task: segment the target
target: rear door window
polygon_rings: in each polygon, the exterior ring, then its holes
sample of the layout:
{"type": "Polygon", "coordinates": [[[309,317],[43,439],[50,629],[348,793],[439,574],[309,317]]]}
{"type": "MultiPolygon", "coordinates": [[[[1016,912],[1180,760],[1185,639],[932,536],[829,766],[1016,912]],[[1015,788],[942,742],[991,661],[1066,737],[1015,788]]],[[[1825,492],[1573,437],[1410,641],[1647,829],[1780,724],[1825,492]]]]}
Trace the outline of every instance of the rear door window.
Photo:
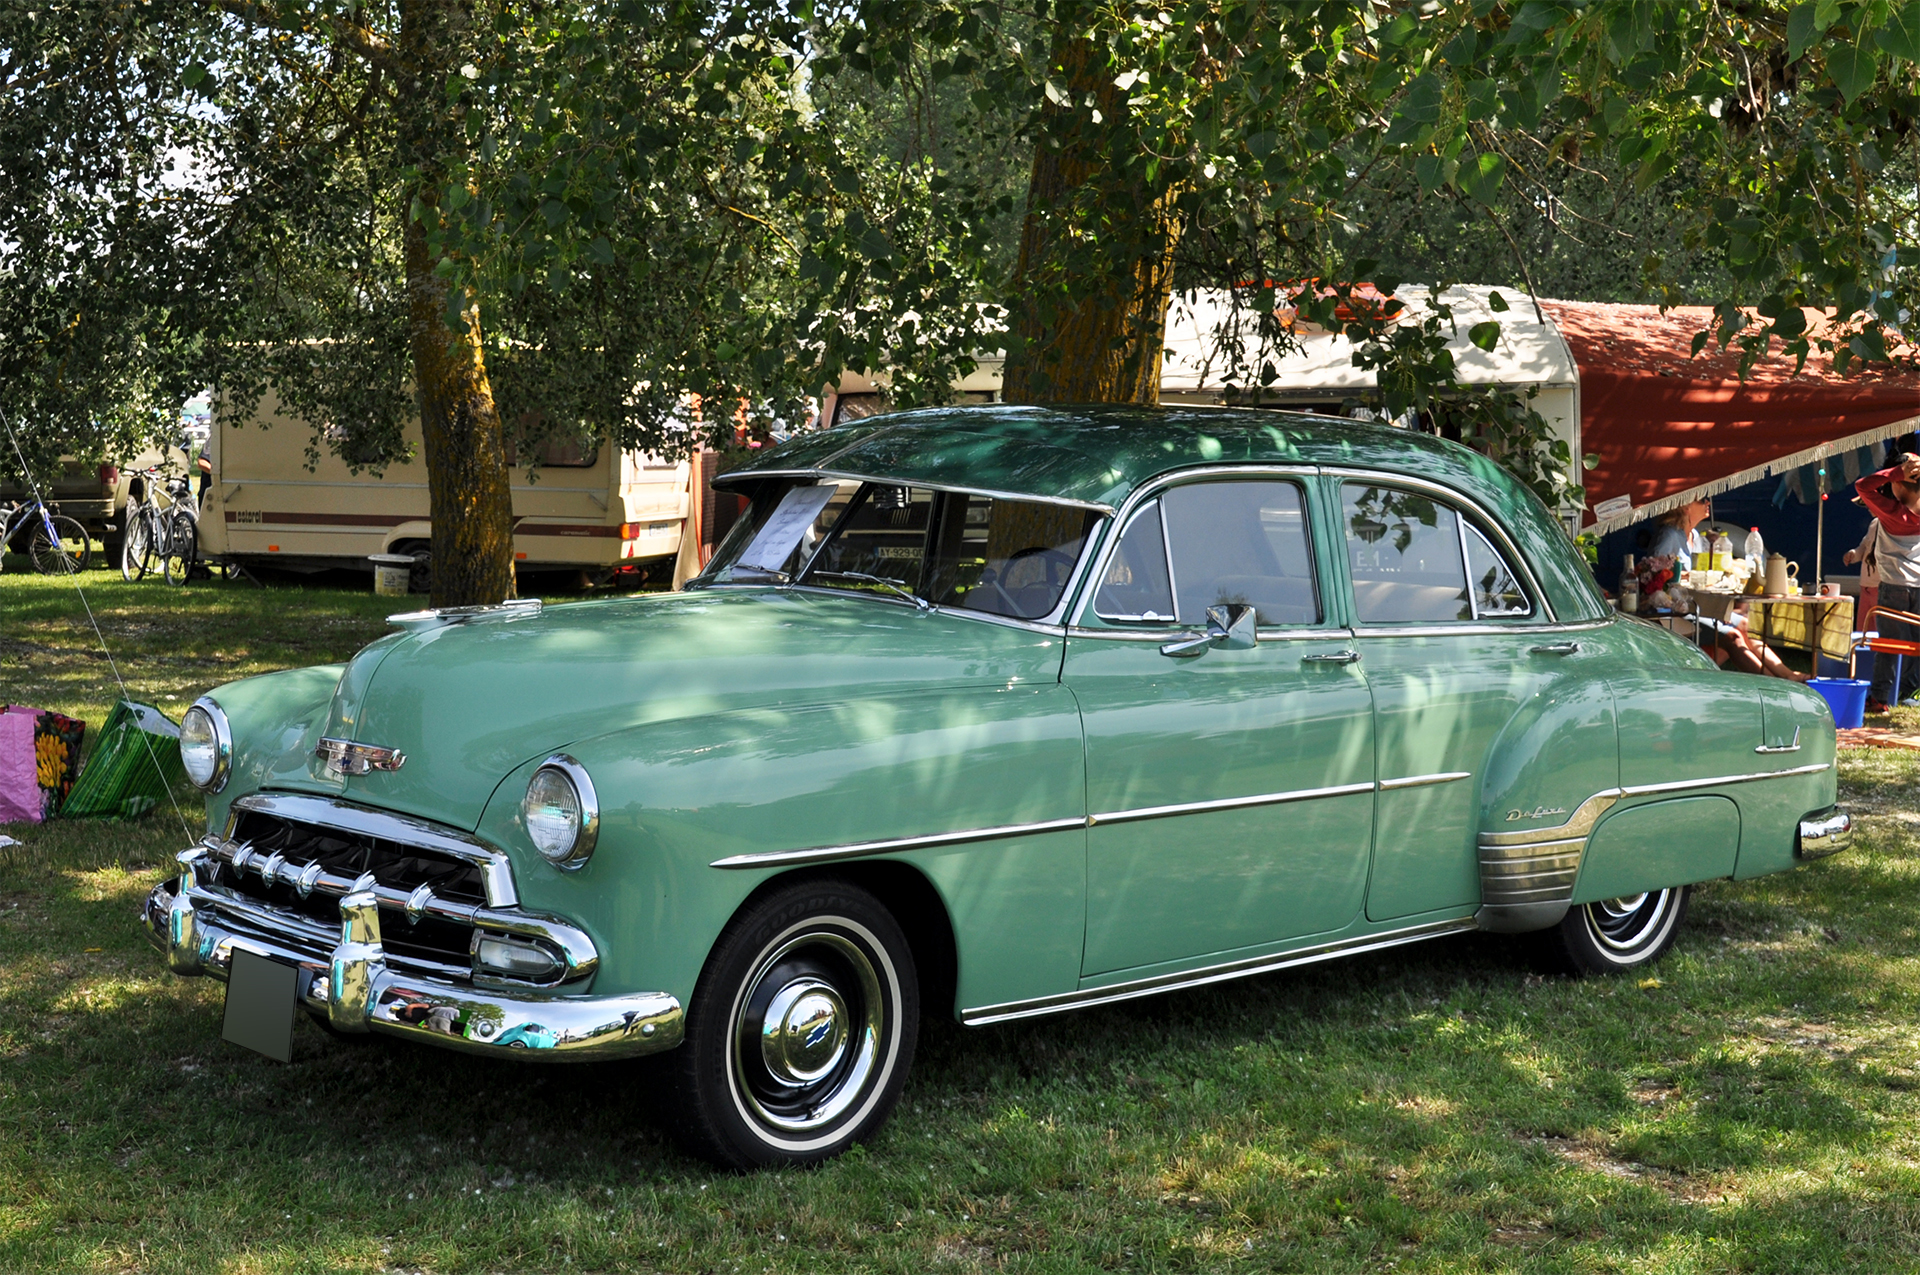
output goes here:
{"type": "Polygon", "coordinates": [[[1485,534],[1450,505],[1425,494],[1384,485],[1349,483],[1342,486],[1342,525],[1354,598],[1356,624],[1458,623],[1478,619],[1523,617],[1532,614],[1532,605],[1514,570],[1485,534]]]}

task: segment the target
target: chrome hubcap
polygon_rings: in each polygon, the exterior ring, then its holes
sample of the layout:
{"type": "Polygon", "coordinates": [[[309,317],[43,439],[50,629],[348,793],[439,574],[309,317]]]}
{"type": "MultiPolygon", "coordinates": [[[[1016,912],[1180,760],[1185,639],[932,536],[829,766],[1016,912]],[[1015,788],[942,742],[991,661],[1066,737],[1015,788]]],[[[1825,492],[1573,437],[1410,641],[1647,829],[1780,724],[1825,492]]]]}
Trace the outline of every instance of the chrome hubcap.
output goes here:
{"type": "Polygon", "coordinates": [[[1589,932],[1603,948],[1613,952],[1630,953],[1657,938],[1670,922],[1679,891],[1669,889],[1608,900],[1587,905],[1586,912],[1589,932]]]}
{"type": "Polygon", "coordinates": [[[744,984],[734,1010],[733,1082],[745,1116],[786,1136],[821,1131],[857,1106],[880,1071],[889,1011],[882,981],[868,950],[841,933],[821,929],[787,936],[768,950],[744,984]]]}
{"type": "Polygon", "coordinates": [[[778,990],[767,1007],[761,1034],[761,1055],[770,1075],[788,1085],[805,1085],[819,1080],[837,1065],[847,1049],[846,1008],[840,996],[829,984],[805,977],[778,990]]]}

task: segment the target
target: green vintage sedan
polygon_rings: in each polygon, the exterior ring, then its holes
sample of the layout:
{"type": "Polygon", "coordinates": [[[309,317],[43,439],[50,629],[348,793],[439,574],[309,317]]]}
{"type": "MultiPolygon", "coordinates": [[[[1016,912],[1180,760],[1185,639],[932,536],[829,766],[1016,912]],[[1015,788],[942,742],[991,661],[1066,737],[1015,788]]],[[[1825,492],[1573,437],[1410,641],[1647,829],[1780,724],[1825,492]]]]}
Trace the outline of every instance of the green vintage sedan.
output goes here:
{"type": "Polygon", "coordinates": [[[145,903],[144,922],[175,972],[227,980],[225,1034],[284,1058],[298,1009],[337,1034],[373,1032],[525,1060],[598,1060],[662,1053],[680,1133],[698,1153],[740,1167],[821,1160],[874,1133],[901,1094],[923,1009],[978,1026],[1114,1002],[1472,930],[1541,931],[1578,969],[1613,971],[1652,962],[1672,943],[1693,883],[1774,872],[1845,845],[1851,823],[1835,805],[1835,730],[1825,702],[1797,685],[1724,673],[1681,639],[1612,612],[1550,512],[1491,461],[1450,442],[1349,421],[1245,411],[977,407],[909,412],[796,438],[716,482],[745,506],[706,570],[682,592],[543,608],[536,602],[408,614],[349,663],[249,678],[217,689],[187,713],[180,744],[190,777],[207,793],[210,831],[145,903]]]}

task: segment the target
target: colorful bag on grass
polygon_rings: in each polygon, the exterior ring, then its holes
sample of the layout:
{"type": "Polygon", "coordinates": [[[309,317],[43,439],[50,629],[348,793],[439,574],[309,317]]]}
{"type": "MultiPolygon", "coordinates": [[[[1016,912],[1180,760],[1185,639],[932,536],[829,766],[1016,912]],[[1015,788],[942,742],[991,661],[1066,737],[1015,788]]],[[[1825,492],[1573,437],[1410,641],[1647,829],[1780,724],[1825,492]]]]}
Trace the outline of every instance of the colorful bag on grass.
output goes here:
{"type": "Polygon", "coordinates": [[[179,726],[154,706],[118,700],[99,732],[95,748],[63,806],[62,815],[71,818],[136,818],[167,799],[171,788],[185,779],[179,756],[179,726]]]}
{"type": "Polygon", "coordinates": [[[15,704],[0,708],[0,822],[24,821],[39,822],[56,814],[75,783],[85,722],[49,711],[15,704]]]}

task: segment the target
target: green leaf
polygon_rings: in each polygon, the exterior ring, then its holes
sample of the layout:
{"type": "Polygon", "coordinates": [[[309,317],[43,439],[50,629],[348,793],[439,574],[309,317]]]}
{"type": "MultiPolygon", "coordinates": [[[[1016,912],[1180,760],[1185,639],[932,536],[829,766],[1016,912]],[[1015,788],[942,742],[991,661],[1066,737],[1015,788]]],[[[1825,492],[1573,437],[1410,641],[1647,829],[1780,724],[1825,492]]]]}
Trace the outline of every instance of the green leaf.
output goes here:
{"type": "Polygon", "coordinates": [[[446,196],[446,207],[451,211],[457,211],[466,206],[472,197],[466,186],[455,184],[449,186],[446,196]]]}
{"type": "Polygon", "coordinates": [[[208,70],[203,64],[196,62],[187,66],[182,73],[182,84],[191,89],[199,84],[208,77],[208,70]]]}
{"type": "Polygon", "coordinates": [[[1471,198],[1485,205],[1491,205],[1504,180],[1505,159],[1496,153],[1485,152],[1461,165],[1457,180],[1461,190],[1471,198]]]}
{"type": "Polygon", "coordinates": [[[1496,290],[1489,293],[1489,309],[1495,312],[1506,312],[1511,308],[1503,295],[1496,290]]]}
{"type": "Polygon", "coordinates": [[[1874,41],[1884,51],[1896,57],[1920,63],[1920,0],[1911,0],[1906,4],[1898,6],[1891,11],[1886,24],[1874,32],[1874,41]]]}
{"type": "Polygon", "coordinates": [[[1711,336],[1710,331],[1702,330],[1693,336],[1691,353],[1693,357],[1698,357],[1708,344],[1711,336]]]}
{"type": "Polygon", "coordinates": [[[1828,70],[1835,86],[1841,93],[1846,102],[1850,104],[1870,88],[1874,82],[1877,70],[1877,51],[1864,48],[1858,45],[1837,44],[1827,52],[1828,70]]]}
{"type": "Polygon", "coordinates": [[[1498,342],[1501,334],[1501,324],[1490,320],[1473,325],[1469,330],[1468,339],[1476,347],[1482,350],[1491,352],[1498,342]]]}

